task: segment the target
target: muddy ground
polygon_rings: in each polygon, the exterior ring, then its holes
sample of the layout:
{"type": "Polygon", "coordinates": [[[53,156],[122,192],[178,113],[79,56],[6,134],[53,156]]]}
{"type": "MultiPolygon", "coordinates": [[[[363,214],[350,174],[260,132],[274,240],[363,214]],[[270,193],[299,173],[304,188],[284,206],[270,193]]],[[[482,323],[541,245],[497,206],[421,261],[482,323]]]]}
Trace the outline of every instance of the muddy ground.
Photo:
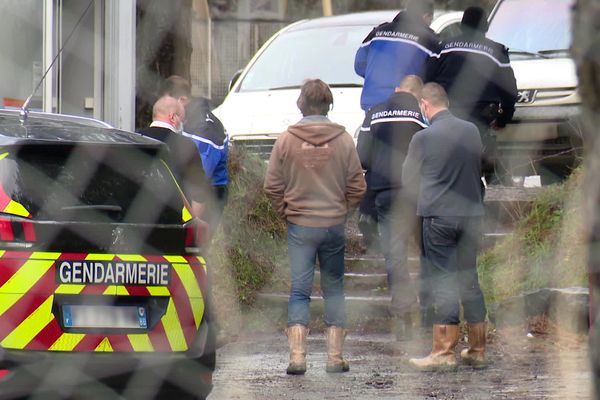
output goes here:
{"type": "MultiPolygon", "coordinates": [[[[410,357],[426,354],[430,348],[430,339],[424,335],[409,341],[396,342],[391,334],[348,334],[346,352],[351,365],[350,372],[343,374],[327,374],[324,370],[326,357],[325,340],[322,333],[310,334],[308,344],[308,370],[305,376],[286,376],[285,371],[288,359],[286,339],[282,333],[255,334],[239,338],[237,342],[226,345],[218,352],[218,367],[214,377],[214,389],[208,400],[292,399],[297,400],[320,399],[515,399],[592,399],[591,375],[588,363],[586,337],[561,332],[540,333],[530,328],[513,328],[491,333],[488,351],[490,366],[487,370],[477,371],[461,365],[456,373],[422,373],[411,370],[407,362],[410,357]]],[[[457,352],[466,344],[460,341],[457,352]]]]}

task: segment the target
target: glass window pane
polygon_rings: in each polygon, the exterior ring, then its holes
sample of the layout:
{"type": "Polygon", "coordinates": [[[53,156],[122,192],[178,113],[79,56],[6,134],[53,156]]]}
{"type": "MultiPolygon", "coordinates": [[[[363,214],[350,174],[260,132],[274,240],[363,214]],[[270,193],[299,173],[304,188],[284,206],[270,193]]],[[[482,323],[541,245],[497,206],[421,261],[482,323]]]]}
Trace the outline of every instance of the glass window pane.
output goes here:
{"type": "MultiPolygon", "coordinates": [[[[34,82],[37,84],[43,74],[42,68],[43,62],[43,3],[39,0],[1,0],[0,5],[0,37],[4,38],[0,43],[0,91],[1,95],[0,104],[6,107],[15,106],[19,107],[24,100],[30,95],[34,87],[34,82]]],[[[40,89],[32,102],[31,108],[41,108],[42,93],[40,89]]]]}
{"type": "Polygon", "coordinates": [[[574,0],[505,0],[494,15],[488,33],[490,38],[503,44],[512,50],[533,52],[559,50],[568,49],[571,41],[570,22],[570,10],[574,0]]]}
{"type": "Polygon", "coordinates": [[[362,85],[362,78],[354,72],[354,58],[357,50],[362,41],[372,28],[371,26],[352,26],[348,27],[336,27],[294,31],[283,34],[276,39],[257,60],[242,83],[240,91],[264,90],[291,87],[299,87],[305,79],[314,78],[319,78],[331,85],[351,84],[362,85]]]}

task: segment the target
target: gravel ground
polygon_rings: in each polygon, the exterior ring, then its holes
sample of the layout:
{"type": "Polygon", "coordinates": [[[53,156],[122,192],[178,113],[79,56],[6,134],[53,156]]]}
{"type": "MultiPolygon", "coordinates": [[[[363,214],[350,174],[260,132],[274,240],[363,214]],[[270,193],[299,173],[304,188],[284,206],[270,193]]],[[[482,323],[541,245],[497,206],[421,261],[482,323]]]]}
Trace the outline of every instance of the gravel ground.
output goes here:
{"type": "MultiPolygon", "coordinates": [[[[305,376],[286,376],[285,371],[287,364],[287,343],[283,333],[247,336],[220,349],[218,356],[218,367],[214,377],[214,389],[208,400],[259,399],[398,399],[591,399],[591,375],[588,363],[586,338],[568,334],[553,335],[539,334],[528,335],[524,329],[508,329],[492,334],[488,347],[489,369],[476,371],[467,366],[460,366],[456,373],[422,373],[411,370],[407,362],[410,357],[426,355],[430,347],[430,339],[425,336],[408,341],[395,342],[390,334],[349,334],[347,338],[346,355],[351,364],[350,372],[343,374],[327,374],[324,370],[326,357],[325,340],[323,334],[310,335],[308,343],[308,370],[305,376]]],[[[466,345],[460,342],[458,351],[466,345]]]]}

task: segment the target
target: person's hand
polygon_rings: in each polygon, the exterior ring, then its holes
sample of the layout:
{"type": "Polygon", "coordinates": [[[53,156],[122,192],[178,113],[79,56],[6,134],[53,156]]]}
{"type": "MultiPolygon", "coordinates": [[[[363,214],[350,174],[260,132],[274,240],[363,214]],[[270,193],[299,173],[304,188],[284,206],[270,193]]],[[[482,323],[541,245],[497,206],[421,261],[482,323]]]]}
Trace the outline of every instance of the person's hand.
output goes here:
{"type": "Polygon", "coordinates": [[[495,118],[490,124],[490,128],[495,131],[503,129],[505,126],[504,124],[500,124],[495,118]]]}

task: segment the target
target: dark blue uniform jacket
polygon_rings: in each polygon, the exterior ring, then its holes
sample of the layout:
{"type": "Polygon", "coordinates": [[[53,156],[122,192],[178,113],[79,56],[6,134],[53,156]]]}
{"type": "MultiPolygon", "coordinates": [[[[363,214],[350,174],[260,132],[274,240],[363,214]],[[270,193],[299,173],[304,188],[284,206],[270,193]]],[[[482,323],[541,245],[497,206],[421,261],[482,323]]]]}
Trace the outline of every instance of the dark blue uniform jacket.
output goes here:
{"type": "Polygon", "coordinates": [[[393,93],[394,89],[406,75],[414,74],[424,78],[425,64],[429,57],[437,53],[439,42],[437,35],[420,19],[408,15],[403,11],[396,16],[393,21],[382,24],[372,30],[362,43],[355,56],[355,72],[365,79],[361,99],[361,108],[366,111],[371,107],[384,101],[393,93]]]}
{"type": "Polygon", "coordinates": [[[408,151],[409,144],[415,133],[426,127],[416,98],[411,93],[394,93],[388,100],[371,108],[367,114],[359,134],[357,147],[361,163],[364,169],[368,171],[368,189],[376,192],[386,190],[401,188],[402,166],[408,151]]]}
{"type": "Polygon", "coordinates": [[[517,89],[514,74],[509,62],[508,49],[501,44],[486,38],[482,32],[465,30],[463,34],[446,40],[441,43],[439,55],[430,59],[428,64],[426,80],[439,83],[448,93],[450,104],[450,110],[456,115],[473,121],[483,119],[486,124],[496,119],[499,126],[503,126],[510,121],[514,113],[517,96],[517,89]],[[485,117],[487,107],[491,104],[499,105],[502,110],[501,115],[485,117]]]}

